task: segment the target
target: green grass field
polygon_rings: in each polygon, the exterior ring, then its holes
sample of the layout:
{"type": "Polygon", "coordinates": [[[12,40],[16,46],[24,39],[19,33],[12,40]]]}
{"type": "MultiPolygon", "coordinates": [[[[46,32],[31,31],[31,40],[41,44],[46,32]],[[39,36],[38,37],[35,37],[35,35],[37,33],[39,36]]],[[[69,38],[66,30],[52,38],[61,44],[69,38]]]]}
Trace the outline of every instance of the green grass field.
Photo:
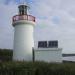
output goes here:
{"type": "Polygon", "coordinates": [[[31,62],[27,62],[23,61],[25,62],[1,62],[0,65],[0,75],[75,75],[75,63],[53,63],[39,62],[33,62],[35,63],[31,62]]]}

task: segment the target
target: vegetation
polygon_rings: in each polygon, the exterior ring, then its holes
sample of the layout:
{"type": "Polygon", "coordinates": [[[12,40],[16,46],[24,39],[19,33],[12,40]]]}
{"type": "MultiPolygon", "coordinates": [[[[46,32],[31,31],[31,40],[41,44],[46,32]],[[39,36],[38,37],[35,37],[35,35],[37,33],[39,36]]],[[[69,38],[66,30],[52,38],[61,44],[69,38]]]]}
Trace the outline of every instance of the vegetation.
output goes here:
{"type": "Polygon", "coordinates": [[[11,49],[0,49],[0,61],[8,61],[12,60],[13,52],[11,49]]]}
{"type": "Polygon", "coordinates": [[[0,63],[0,75],[75,75],[75,63],[52,63],[38,62],[33,62],[35,63],[31,62],[3,62],[5,63],[0,63]]]}
{"type": "Polygon", "coordinates": [[[64,63],[53,63],[39,62],[28,62],[22,61],[24,62],[17,62],[19,61],[15,62],[11,61],[12,59],[13,51],[8,49],[0,49],[0,62],[1,60],[0,65],[0,75],[75,75],[75,63],[69,62],[71,63],[67,62],[65,64],[65,60],[64,63]]]}

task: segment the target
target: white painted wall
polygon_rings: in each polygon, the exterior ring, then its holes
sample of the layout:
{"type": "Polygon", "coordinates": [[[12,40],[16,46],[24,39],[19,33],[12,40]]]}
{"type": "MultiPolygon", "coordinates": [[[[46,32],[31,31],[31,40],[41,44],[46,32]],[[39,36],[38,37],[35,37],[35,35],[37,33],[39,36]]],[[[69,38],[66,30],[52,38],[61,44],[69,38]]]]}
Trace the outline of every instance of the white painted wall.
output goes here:
{"type": "Polygon", "coordinates": [[[14,28],[15,28],[14,31],[15,29],[14,36],[14,47],[13,56],[13,60],[18,60],[23,61],[21,60],[31,61],[32,59],[32,47],[34,47],[34,43],[33,34],[33,30],[35,23],[30,21],[27,21],[23,20],[25,21],[21,20],[19,21],[17,21],[13,24],[15,25],[14,28]]]}
{"type": "Polygon", "coordinates": [[[57,62],[61,63],[62,61],[62,49],[60,48],[37,48],[39,49],[34,49],[35,59],[35,61],[40,61],[51,62],[55,63],[53,62],[57,62]]]}

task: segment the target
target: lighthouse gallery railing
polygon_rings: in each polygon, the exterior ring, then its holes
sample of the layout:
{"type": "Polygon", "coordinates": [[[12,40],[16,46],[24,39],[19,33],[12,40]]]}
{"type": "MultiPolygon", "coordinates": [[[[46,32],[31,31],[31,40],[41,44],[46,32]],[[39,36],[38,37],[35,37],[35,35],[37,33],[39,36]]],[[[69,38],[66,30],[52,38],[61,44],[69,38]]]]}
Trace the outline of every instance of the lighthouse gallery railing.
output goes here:
{"type": "Polygon", "coordinates": [[[13,22],[21,20],[26,20],[35,22],[35,17],[30,15],[17,15],[13,16],[13,22]]]}

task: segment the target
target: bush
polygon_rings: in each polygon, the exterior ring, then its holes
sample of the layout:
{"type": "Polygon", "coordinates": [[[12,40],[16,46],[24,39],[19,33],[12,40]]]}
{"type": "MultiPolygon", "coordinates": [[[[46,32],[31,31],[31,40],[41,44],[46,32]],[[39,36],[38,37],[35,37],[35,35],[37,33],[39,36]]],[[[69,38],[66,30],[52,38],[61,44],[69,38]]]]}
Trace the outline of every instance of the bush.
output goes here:
{"type": "Polygon", "coordinates": [[[9,49],[0,49],[0,61],[10,61],[11,60],[12,62],[13,50],[9,49]]]}
{"type": "Polygon", "coordinates": [[[75,75],[75,63],[52,63],[38,62],[33,62],[35,63],[31,62],[3,62],[5,63],[0,63],[0,75],[75,75]]]}

